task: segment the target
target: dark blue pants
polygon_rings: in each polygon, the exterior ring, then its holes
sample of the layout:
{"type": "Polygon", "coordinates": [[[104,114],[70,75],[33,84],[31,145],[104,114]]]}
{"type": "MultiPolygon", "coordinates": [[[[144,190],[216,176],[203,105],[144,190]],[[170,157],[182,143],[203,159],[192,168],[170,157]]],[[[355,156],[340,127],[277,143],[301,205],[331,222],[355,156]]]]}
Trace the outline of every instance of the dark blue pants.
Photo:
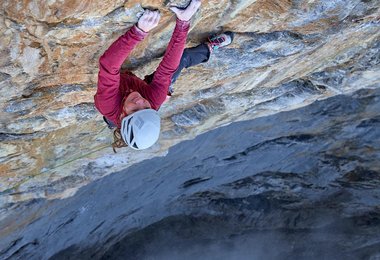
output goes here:
{"type": "Polygon", "coordinates": [[[180,74],[183,69],[186,68],[197,65],[201,63],[207,62],[210,56],[210,52],[208,46],[204,43],[192,48],[186,48],[183,53],[179,66],[174,74],[172,78],[172,84],[176,81],[180,74]]]}
{"type": "MultiPolygon", "coordinates": [[[[173,83],[177,80],[180,75],[181,71],[185,68],[189,68],[189,67],[197,65],[201,63],[207,62],[210,56],[210,52],[208,47],[207,44],[203,43],[195,47],[185,49],[181,58],[179,66],[174,74],[173,74],[171,82],[171,86],[169,88],[169,94],[170,96],[173,92],[173,88],[172,87],[173,83]]],[[[148,83],[152,81],[154,73],[151,74],[146,76],[144,80],[148,83]]]]}

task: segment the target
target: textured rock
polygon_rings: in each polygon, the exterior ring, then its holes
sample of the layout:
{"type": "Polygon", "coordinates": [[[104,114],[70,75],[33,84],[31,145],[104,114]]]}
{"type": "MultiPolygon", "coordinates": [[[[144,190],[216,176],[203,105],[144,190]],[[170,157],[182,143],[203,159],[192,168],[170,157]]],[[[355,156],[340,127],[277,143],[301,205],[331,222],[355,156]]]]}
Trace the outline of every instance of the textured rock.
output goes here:
{"type": "Polygon", "coordinates": [[[235,121],[245,120],[293,109],[336,94],[349,93],[361,88],[377,88],[380,81],[379,51],[380,45],[379,1],[341,0],[327,1],[307,0],[203,1],[202,9],[193,20],[188,45],[192,46],[203,41],[210,32],[229,30],[236,32],[235,42],[230,47],[216,52],[208,63],[186,70],[175,85],[175,96],[159,110],[163,118],[163,131],[159,143],[148,151],[137,153],[127,149],[114,155],[110,147],[111,135],[93,106],[93,97],[96,87],[99,57],[111,43],[137,21],[137,16],[143,6],[160,9],[162,16],[162,23],[136,49],[123,66],[142,76],[154,71],[170,38],[174,23],[174,18],[167,8],[169,4],[186,5],[187,1],[117,1],[35,0],[15,1],[3,0],[1,4],[0,19],[1,45],[0,76],[0,137],[1,143],[0,162],[0,207],[4,213],[12,203],[37,198],[61,198],[74,194],[76,189],[108,174],[125,168],[145,159],[165,155],[169,147],[184,140],[191,139],[200,134],[235,121]]]}
{"type": "Polygon", "coordinates": [[[0,259],[221,259],[377,259],[380,254],[380,210],[379,206],[380,190],[380,89],[372,90],[360,90],[351,96],[339,95],[303,108],[253,120],[233,123],[174,146],[165,158],[155,158],[136,164],[125,170],[100,179],[82,188],[72,197],[61,200],[48,200],[38,199],[17,205],[9,216],[0,222],[0,259]]]}

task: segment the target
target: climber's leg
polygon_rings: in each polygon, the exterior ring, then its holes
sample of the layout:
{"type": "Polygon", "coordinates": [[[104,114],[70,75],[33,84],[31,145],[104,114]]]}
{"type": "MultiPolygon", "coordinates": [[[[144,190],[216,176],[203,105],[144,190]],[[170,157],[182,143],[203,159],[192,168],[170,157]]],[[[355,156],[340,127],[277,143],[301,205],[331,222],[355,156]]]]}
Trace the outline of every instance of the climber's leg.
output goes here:
{"type": "MultiPolygon", "coordinates": [[[[179,66],[174,74],[173,74],[171,82],[171,86],[169,87],[169,91],[168,95],[170,96],[173,92],[173,90],[172,86],[179,76],[181,72],[184,68],[189,68],[189,67],[197,65],[201,63],[207,62],[210,56],[210,49],[206,43],[203,43],[195,47],[185,49],[181,58],[179,66]]],[[[153,78],[154,73],[151,74],[146,76],[145,77],[145,81],[149,84],[153,78]]]]}
{"type": "Polygon", "coordinates": [[[186,48],[183,53],[179,66],[176,71],[173,75],[171,80],[172,84],[176,81],[180,74],[183,69],[186,68],[197,65],[201,63],[207,62],[210,56],[210,50],[205,42],[193,48],[186,48]]]}
{"type": "MultiPolygon", "coordinates": [[[[225,32],[218,35],[213,36],[208,38],[208,41],[197,46],[193,48],[189,48],[185,49],[181,59],[180,64],[178,68],[174,74],[171,81],[172,84],[176,81],[180,74],[183,68],[186,68],[200,64],[208,61],[212,52],[220,48],[230,45],[232,42],[234,37],[234,33],[230,32],[225,32]]],[[[172,85],[171,85],[168,92],[172,93],[172,85]]]]}
{"type": "MultiPolygon", "coordinates": [[[[195,47],[191,48],[187,48],[185,49],[181,58],[180,63],[177,69],[173,75],[172,78],[168,93],[169,97],[173,92],[173,84],[178,78],[181,72],[184,68],[188,68],[208,61],[212,52],[220,48],[227,46],[232,43],[234,36],[233,32],[227,32],[214,36],[210,37],[206,43],[203,43],[195,47]]],[[[153,74],[147,75],[144,80],[149,84],[153,78],[154,72],[153,74]]]]}

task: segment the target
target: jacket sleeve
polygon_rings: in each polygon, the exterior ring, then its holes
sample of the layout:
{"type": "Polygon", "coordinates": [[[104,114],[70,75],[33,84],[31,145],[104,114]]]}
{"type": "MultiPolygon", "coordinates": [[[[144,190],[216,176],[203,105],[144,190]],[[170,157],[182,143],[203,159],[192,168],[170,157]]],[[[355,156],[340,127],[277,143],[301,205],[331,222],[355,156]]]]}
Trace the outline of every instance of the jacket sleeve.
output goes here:
{"type": "Polygon", "coordinates": [[[135,25],[112,44],[99,59],[99,65],[98,84],[97,91],[94,97],[96,107],[103,115],[112,120],[114,120],[120,113],[120,106],[123,96],[120,90],[120,69],[122,64],[133,49],[142,40],[148,34],[140,30],[135,25]]]}
{"type": "Polygon", "coordinates": [[[187,35],[190,27],[190,22],[177,19],[175,28],[167,49],[162,60],[154,74],[153,80],[150,84],[150,86],[144,89],[144,96],[151,101],[152,108],[157,110],[165,100],[167,95],[169,86],[170,86],[172,77],[179,65],[183,52],[186,42],[187,35]]]}

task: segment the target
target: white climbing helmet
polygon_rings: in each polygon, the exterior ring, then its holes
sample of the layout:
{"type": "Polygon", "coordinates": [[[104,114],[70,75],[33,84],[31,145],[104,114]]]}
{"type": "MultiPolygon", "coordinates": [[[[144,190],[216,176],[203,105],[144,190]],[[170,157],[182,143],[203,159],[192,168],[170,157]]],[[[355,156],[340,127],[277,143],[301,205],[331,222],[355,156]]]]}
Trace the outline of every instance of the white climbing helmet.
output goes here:
{"type": "Polygon", "coordinates": [[[155,144],[158,139],[160,131],[160,118],[156,110],[150,109],[143,109],[129,115],[122,120],[121,125],[121,135],[123,139],[126,144],[133,149],[140,150],[148,148],[155,144]]]}

